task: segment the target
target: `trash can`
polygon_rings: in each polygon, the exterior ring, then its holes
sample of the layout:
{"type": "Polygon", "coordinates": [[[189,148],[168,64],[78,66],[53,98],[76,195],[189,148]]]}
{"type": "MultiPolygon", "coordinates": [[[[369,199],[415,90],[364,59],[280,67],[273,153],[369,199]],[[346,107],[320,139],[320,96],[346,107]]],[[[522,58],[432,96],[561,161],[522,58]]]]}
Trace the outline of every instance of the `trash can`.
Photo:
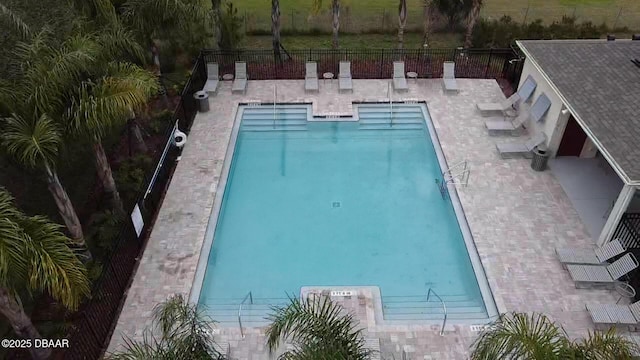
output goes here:
{"type": "Polygon", "coordinates": [[[536,171],[543,171],[547,168],[548,154],[547,150],[545,145],[541,145],[536,147],[533,151],[533,156],[531,164],[531,168],[536,171]]]}
{"type": "Polygon", "coordinates": [[[205,91],[198,91],[194,93],[194,99],[196,100],[199,112],[209,112],[208,93],[205,91]]]}

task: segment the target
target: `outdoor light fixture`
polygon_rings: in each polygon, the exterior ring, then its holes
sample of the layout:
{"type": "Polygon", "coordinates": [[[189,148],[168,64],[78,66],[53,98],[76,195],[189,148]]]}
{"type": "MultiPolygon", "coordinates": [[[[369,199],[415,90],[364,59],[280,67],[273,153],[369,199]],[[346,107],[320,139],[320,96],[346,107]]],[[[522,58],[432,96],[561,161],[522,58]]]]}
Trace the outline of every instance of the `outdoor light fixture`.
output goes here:
{"type": "Polygon", "coordinates": [[[569,110],[565,108],[565,110],[564,108],[561,112],[561,114],[566,116],[567,115],[569,114],[569,110]]]}

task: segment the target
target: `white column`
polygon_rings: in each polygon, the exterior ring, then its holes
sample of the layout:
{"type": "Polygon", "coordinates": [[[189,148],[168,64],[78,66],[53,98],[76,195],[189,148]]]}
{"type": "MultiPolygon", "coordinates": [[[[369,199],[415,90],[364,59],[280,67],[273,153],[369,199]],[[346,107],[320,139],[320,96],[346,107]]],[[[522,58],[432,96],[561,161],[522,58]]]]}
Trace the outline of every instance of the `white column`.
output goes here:
{"type": "Polygon", "coordinates": [[[620,193],[615,203],[603,228],[597,242],[598,246],[601,246],[610,241],[615,231],[622,216],[625,212],[635,193],[635,187],[625,184],[620,193]]]}

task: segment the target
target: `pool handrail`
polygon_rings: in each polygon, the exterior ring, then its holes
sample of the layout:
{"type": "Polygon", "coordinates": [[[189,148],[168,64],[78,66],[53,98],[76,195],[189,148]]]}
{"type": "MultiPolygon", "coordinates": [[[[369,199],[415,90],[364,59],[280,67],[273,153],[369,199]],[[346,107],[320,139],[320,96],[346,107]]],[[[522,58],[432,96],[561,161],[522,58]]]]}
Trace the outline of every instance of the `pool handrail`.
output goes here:
{"type": "Polygon", "coordinates": [[[251,306],[253,303],[252,293],[250,290],[245,296],[239,306],[238,315],[238,321],[241,334],[242,338],[244,338],[244,333],[241,318],[241,314],[243,306],[247,299],[248,297],[250,301],[251,306]]]}
{"type": "Polygon", "coordinates": [[[442,299],[432,288],[428,288],[427,298],[427,302],[429,302],[430,295],[432,294],[439,299],[442,305],[443,310],[444,314],[441,331],[440,332],[440,336],[444,336],[444,331],[447,319],[447,310],[445,302],[442,299]]]}

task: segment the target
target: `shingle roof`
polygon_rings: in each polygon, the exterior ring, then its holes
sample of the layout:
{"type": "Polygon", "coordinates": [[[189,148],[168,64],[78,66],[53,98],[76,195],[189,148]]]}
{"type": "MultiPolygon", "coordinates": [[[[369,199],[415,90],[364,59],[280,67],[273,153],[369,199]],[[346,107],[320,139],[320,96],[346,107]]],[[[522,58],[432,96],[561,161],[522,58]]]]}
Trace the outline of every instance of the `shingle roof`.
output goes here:
{"type": "Polygon", "coordinates": [[[611,41],[599,40],[571,40],[557,41],[531,40],[517,42],[530,59],[537,64],[566,101],[573,113],[617,165],[618,169],[626,175],[625,182],[640,183],[640,69],[630,61],[636,58],[640,59],[640,41],[622,40],[611,41]]]}

